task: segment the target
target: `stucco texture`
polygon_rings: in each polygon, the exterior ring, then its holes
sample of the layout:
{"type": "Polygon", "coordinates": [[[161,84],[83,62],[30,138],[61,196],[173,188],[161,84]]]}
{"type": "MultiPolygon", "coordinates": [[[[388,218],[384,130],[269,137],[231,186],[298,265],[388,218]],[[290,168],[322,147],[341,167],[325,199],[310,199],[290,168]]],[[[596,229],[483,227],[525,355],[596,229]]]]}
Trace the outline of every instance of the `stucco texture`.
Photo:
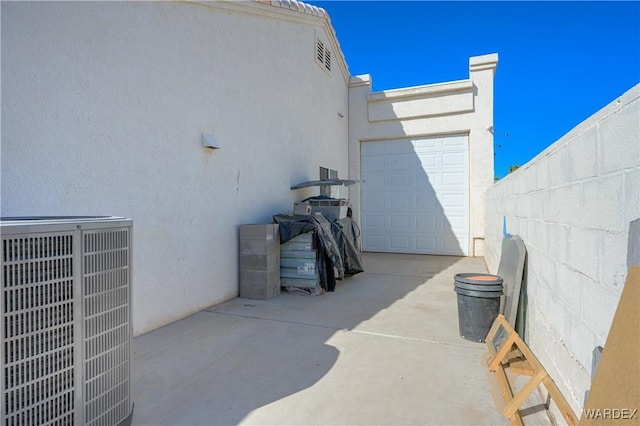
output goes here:
{"type": "Polygon", "coordinates": [[[311,190],[291,192],[290,185],[317,178],[320,165],[338,170],[341,177],[347,175],[347,123],[348,81],[337,53],[330,73],[314,62],[316,37],[337,50],[328,19],[256,3],[216,2],[206,4],[159,2],[2,2],[2,215],[115,215],[133,218],[133,291],[134,333],[139,334],[238,295],[238,226],[245,223],[270,223],[273,214],[291,211],[293,202],[315,193],[311,190]],[[222,147],[216,151],[201,147],[202,133],[210,133],[222,147]]]}

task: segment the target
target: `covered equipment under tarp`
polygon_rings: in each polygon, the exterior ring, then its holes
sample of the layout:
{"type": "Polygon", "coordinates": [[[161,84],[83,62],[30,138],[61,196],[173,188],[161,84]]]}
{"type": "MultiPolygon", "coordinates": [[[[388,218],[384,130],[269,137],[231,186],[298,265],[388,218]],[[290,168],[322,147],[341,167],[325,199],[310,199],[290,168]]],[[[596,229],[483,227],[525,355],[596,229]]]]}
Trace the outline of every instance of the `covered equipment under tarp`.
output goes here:
{"type": "Polygon", "coordinates": [[[280,242],[282,244],[303,233],[313,232],[315,246],[318,250],[317,268],[319,272],[320,286],[326,291],[330,292],[335,290],[336,279],[342,279],[346,275],[353,275],[364,271],[357,246],[357,227],[350,217],[345,219],[337,220],[331,222],[321,215],[295,215],[279,214],[273,216],[273,221],[279,225],[280,242]]]}

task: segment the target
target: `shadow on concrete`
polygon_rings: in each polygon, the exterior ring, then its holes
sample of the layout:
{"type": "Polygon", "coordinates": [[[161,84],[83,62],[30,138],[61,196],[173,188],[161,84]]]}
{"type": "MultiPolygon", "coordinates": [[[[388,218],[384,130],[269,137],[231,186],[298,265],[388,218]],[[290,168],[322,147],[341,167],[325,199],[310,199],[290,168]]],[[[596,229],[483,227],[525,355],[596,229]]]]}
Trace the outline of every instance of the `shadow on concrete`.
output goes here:
{"type": "MultiPolygon", "coordinates": [[[[356,346],[340,350],[328,341],[345,331],[362,336],[384,337],[389,347],[398,346],[400,338],[455,346],[482,347],[463,340],[458,336],[455,299],[452,289],[453,274],[461,268],[478,268],[482,260],[456,257],[364,253],[365,272],[340,282],[334,292],[315,297],[287,294],[265,301],[236,298],[134,339],[133,386],[135,408],[133,424],[173,424],[196,425],[251,423],[251,413],[255,410],[311,388],[324,380],[339,359],[353,357],[363,360],[344,369],[344,386],[355,386],[349,394],[374,391],[381,397],[388,398],[385,381],[379,382],[379,389],[361,389],[356,385],[371,380],[372,369],[366,365],[370,356],[383,356],[391,348],[374,346],[372,351],[356,346]]],[[[320,423],[331,422],[332,417],[321,417],[328,408],[319,408],[335,399],[340,390],[330,385],[326,393],[296,410],[285,404],[286,410],[267,422],[279,424],[304,422],[305,417],[320,423]]],[[[460,364],[455,354],[446,356],[460,364]]],[[[347,416],[341,422],[351,423],[347,416]]],[[[420,422],[406,418],[409,423],[420,422]]],[[[434,363],[431,368],[442,368],[434,363]]],[[[430,357],[425,353],[418,357],[430,357]]]]}

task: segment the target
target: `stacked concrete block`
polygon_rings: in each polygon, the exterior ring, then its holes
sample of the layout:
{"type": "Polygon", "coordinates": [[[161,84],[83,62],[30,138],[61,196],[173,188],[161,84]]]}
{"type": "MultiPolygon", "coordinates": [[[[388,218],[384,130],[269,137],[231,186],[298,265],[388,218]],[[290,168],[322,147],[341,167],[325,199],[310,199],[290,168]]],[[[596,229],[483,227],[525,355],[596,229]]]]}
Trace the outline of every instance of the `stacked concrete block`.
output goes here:
{"type": "Polygon", "coordinates": [[[306,289],[318,289],[320,281],[317,266],[317,252],[313,245],[313,233],[306,233],[297,236],[284,244],[280,246],[280,271],[281,283],[283,287],[299,288],[306,289]]]}
{"type": "Polygon", "coordinates": [[[240,298],[267,300],[280,294],[280,242],[277,224],[252,224],[240,226],[240,298]]]}

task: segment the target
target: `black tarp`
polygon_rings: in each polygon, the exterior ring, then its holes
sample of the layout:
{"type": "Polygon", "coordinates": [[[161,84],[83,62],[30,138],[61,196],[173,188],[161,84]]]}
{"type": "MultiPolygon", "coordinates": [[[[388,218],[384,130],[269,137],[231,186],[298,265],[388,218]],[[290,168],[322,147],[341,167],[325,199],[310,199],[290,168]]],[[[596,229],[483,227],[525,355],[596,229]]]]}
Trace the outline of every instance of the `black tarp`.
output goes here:
{"type": "Polygon", "coordinates": [[[358,245],[358,238],[360,234],[360,230],[356,223],[350,216],[346,218],[337,220],[331,222],[332,230],[342,257],[344,271],[345,275],[354,275],[364,271],[358,245]]]}
{"type": "Polygon", "coordinates": [[[331,222],[321,215],[297,215],[279,214],[273,216],[273,221],[279,225],[279,232],[281,245],[298,235],[309,232],[313,232],[315,246],[318,250],[317,268],[319,272],[320,284],[325,291],[331,292],[335,290],[336,279],[343,279],[345,275],[353,275],[363,271],[361,259],[357,247],[357,227],[350,217],[331,222]],[[337,277],[333,269],[337,270],[337,277]]]}

